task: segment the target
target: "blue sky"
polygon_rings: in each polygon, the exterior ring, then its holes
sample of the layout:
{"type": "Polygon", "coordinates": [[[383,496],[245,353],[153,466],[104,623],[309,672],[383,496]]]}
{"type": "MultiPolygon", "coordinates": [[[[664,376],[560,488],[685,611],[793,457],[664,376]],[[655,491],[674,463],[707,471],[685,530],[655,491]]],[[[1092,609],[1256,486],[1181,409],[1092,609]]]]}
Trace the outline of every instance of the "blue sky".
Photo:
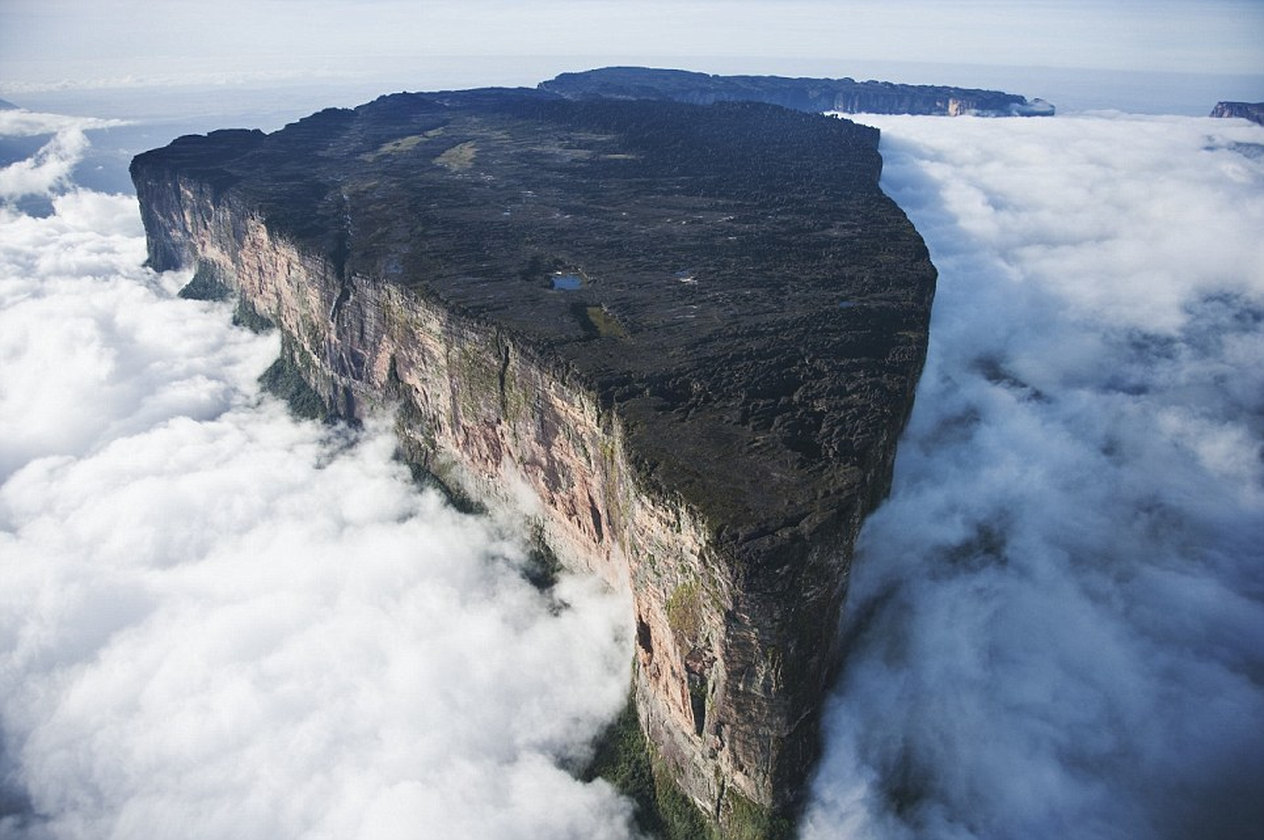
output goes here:
{"type": "Polygon", "coordinates": [[[503,0],[440,0],[424,3],[395,0],[227,0],[216,2],[106,0],[88,5],[74,0],[8,0],[0,9],[0,85],[65,83],[94,85],[143,80],[167,82],[332,77],[383,72],[440,57],[573,56],[597,64],[615,60],[634,60],[732,72],[726,57],[759,60],[758,72],[794,72],[806,60],[835,60],[842,76],[850,65],[884,61],[1264,75],[1264,4],[1256,0],[1149,0],[997,2],[993,0],[902,0],[880,4],[834,0],[546,0],[532,3],[503,0]]]}

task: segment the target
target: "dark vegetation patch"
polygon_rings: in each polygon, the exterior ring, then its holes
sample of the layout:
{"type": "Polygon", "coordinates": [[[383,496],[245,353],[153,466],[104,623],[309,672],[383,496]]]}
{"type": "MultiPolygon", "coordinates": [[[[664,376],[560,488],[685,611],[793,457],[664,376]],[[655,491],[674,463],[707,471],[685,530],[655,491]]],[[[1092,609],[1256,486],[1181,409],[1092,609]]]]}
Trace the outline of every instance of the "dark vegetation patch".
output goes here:
{"type": "Polygon", "coordinates": [[[556,585],[564,567],[545,539],[542,530],[538,527],[532,531],[526,562],[523,567],[523,575],[535,588],[543,592],[548,592],[556,585]]]}
{"type": "Polygon", "coordinates": [[[270,331],[275,325],[272,320],[260,313],[252,303],[244,297],[239,296],[232,320],[233,324],[250,330],[255,333],[260,334],[270,331]]]}
{"type": "Polygon", "coordinates": [[[213,264],[205,262],[198,262],[193,278],[178,292],[178,297],[185,299],[208,301],[226,301],[233,295],[233,290],[223,282],[213,264]]]}
{"type": "Polygon", "coordinates": [[[599,777],[606,780],[635,803],[637,825],[639,829],[663,840],[714,840],[715,834],[702,814],[674,783],[666,769],[654,759],[653,751],[642,731],[631,690],[625,708],[599,739],[593,760],[581,777],[586,782],[599,777]]]}
{"type": "Polygon", "coordinates": [[[284,353],[258,378],[263,389],[286,403],[291,413],[297,418],[316,420],[325,419],[329,414],[324,401],[308,383],[297,366],[288,354],[284,353]]]}

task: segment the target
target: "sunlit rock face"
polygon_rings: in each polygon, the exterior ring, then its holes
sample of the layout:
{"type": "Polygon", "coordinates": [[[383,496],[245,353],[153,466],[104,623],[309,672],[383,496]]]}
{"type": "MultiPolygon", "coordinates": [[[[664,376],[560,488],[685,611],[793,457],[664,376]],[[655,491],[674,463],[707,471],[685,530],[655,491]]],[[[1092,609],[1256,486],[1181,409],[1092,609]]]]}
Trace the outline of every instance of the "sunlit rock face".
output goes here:
{"type": "Polygon", "coordinates": [[[855,113],[961,116],[1052,116],[1056,110],[1052,104],[1040,99],[1027,100],[1024,96],[999,91],[936,85],[911,85],[871,80],[859,82],[850,78],[791,78],[775,76],[724,76],[678,70],[637,67],[612,67],[564,74],[540,84],[539,88],[570,98],[599,97],[629,99],[667,99],[698,104],[732,101],[766,102],[801,111],[855,113]]]}
{"type": "Polygon", "coordinates": [[[887,490],[895,447],[923,363],[935,273],[920,238],[901,211],[878,190],[877,131],[840,120],[751,103],[701,106],[649,101],[573,101],[538,91],[491,91],[387,96],[353,110],[325,110],[273,134],[232,130],[181,139],[132,163],[153,267],[197,266],[202,280],[226,287],[282,331],[284,355],[335,415],[354,420],[376,410],[395,410],[402,451],[454,490],[525,519],[564,561],[631,590],[636,609],[635,698],[654,762],[724,833],[772,824],[768,817],[793,817],[818,747],[818,713],[837,658],[837,623],[859,522],[887,490]]]}

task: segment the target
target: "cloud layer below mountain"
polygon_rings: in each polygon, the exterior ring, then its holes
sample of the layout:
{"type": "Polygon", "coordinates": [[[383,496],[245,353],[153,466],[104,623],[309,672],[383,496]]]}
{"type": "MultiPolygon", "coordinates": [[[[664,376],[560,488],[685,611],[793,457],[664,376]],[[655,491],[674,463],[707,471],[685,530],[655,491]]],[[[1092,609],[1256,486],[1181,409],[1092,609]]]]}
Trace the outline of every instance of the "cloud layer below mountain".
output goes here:
{"type": "Polygon", "coordinates": [[[1264,199],[1263,130],[1240,121],[1113,117],[1004,121],[867,117],[884,128],[885,186],[923,232],[941,274],[928,363],[898,462],[892,497],[864,528],[846,619],[851,653],[827,717],[827,747],[803,833],[806,838],[1247,837],[1264,821],[1264,461],[1264,199]]]}

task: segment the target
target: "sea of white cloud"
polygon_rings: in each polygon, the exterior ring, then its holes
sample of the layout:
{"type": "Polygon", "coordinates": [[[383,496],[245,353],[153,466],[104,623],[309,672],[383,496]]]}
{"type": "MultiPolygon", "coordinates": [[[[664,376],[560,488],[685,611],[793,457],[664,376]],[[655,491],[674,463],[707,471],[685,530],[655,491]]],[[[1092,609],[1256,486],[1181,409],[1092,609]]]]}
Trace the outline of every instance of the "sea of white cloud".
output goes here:
{"type": "Polygon", "coordinates": [[[630,806],[604,782],[580,783],[569,771],[584,761],[593,738],[623,705],[630,675],[629,603],[588,580],[565,575],[550,594],[539,592],[522,577],[523,546],[489,519],[459,514],[433,492],[419,492],[393,454],[390,430],[373,425],[359,432],[291,420],[283,406],[259,393],[256,378],[278,353],[278,339],[231,327],[227,308],[173,297],[188,275],[157,275],[142,267],[145,251],[135,198],[77,190],[68,178],[91,124],[46,119],[42,127],[53,136],[35,159],[0,170],[5,206],[0,208],[0,836],[24,838],[395,838],[400,837],[627,838],[630,806]],[[54,213],[39,218],[14,210],[12,202],[33,190],[52,196],[54,213]]]}
{"type": "MultiPolygon", "coordinates": [[[[569,774],[623,701],[631,655],[627,599],[570,576],[548,595],[522,580],[522,545],[491,521],[461,514],[411,484],[382,427],[353,431],[294,421],[254,381],[277,353],[277,340],[231,327],[226,307],[174,298],[185,277],[148,272],[134,198],[77,189],[71,175],[97,123],[0,113],[0,132],[51,136],[41,153],[0,170],[0,832],[20,838],[629,838],[629,805],[603,783],[582,784],[569,774]],[[52,198],[52,214],[28,216],[16,201],[34,194],[52,198]]],[[[883,128],[884,186],[922,230],[940,273],[927,369],[900,453],[892,496],[864,528],[845,619],[849,657],[825,718],[825,750],[801,831],[803,838],[1247,837],[1264,819],[1264,356],[1264,129],[1236,121],[1108,115],[1019,120],[866,117],[883,128]]]]}
{"type": "Polygon", "coordinates": [[[940,273],[928,362],[897,464],[893,495],[864,528],[845,619],[850,644],[845,670],[826,717],[826,749],[803,830],[804,838],[1022,838],[1253,837],[1264,823],[1264,239],[1264,129],[1239,121],[1114,115],[1022,121],[868,118],[884,129],[884,186],[921,229],[940,273]]]}

